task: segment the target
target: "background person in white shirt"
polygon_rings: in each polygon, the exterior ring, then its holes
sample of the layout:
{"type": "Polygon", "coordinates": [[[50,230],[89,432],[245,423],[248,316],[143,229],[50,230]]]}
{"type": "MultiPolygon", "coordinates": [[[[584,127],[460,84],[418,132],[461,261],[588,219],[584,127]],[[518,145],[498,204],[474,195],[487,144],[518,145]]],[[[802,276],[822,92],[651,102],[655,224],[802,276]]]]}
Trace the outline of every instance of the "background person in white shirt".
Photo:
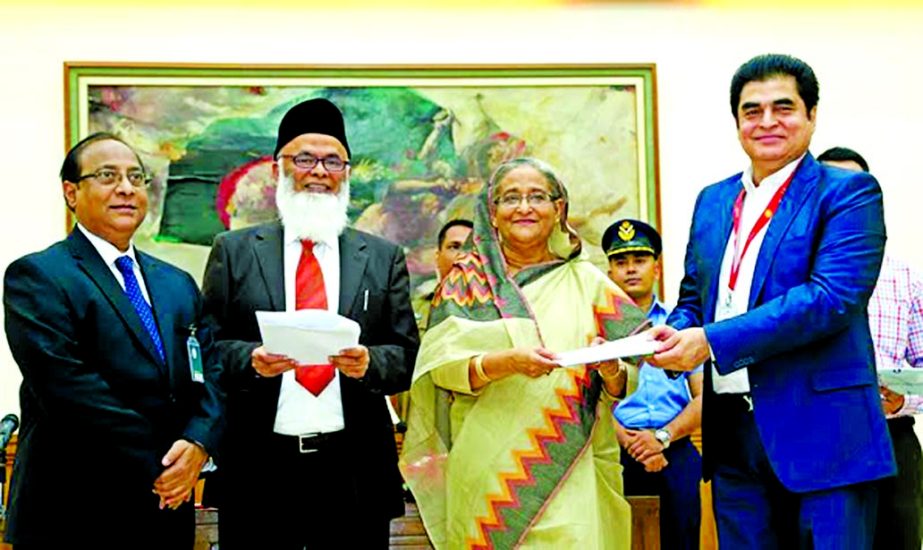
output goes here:
{"type": "MultiPolygon", "coordinates": [[[[923,396],[911,394],[903,395],[881,384],[879,388],[898,467],[898,476],[883,480],[879,486],[879,499],[874,548],[878,550],[918,550],[921,546],[921,526],[923,522],[923,452],[914,428],[914,415],[923,412],[923,396]]],[[[901,260],[886,255],[873,294],[869,301],[868,312],[878,369],[915,367],[923,369],[923,276],[901,260]]],[[[819,162],[847,170],[869,172],[869,167],[865,159],[854,150],[844,147],[834,147],[818,155],[819,162]]]]}

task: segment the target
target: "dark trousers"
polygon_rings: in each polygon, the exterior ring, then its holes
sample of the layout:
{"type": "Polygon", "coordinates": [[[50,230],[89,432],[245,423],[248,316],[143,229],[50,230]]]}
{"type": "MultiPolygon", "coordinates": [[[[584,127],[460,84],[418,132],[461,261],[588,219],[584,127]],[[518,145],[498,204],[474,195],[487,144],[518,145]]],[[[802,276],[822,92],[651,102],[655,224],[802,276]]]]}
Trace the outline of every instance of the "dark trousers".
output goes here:
{"type": "Polygon", "coordinates": [[[828,490],[795,494],[784,487],[773,471],[759,436],[753,413],[747,411],[747,405],[741,396],[717,396],[707,400],[707,414],[716,421],[709,423],[706,444],[715,468],[713,483],[714,506],[720,547],[734,549],[806,549],[865,550],[872,546],[877,504],[877,482],[862,483],[828,490]]]}
{"type": "Polygon", "coordinates": [[[897,476],[882,480],[879,484],[879,495],[878,514],[874,548],[878,550],[921,550],[921,517],[923,517],[923,459],[920,442],[913,428],[915,420],[911,417],[901,417],[888,420],[888,426],[894,448],[898,471],[897,476]]]}
{"type": "Polygon", "coordinates": [[[661,549],[666,550],[680,549],[695,550],[699,548],[701,516],[701,508],[699,488],[702,473],[700,456],[688,437],[674,442],[663,453],[668,462],[667,467],[658,472],[646,472],[643,465],[632,458],[626,451],[622,450],[621,461],[624,468],[623,474],[625,495],[631,496],[642,495],[655,495],[660,497],[660,531],[661,549]]]}
{"type": "Polygon", "coordinates": [[[240,491],[238,495],[220,494],[219,499],[219,543],[222,550],[254,549],[285,550],[354,548],[359,549],[387,549],[389,545],[390,519],[371,515],[357,498],[350,473],[344,471],[345,446],[334,440],[309,453],[299,453],[297,438],[278,435],[254,462],[253,475],[247,488],[222,484],[221,491],[240,491]]]}
{"type": "Polygon", "coordinates": [[[195,542],[195,524],[193,503],[185,503],[176,510],[159,509],[159,497],[148,492],[131,499],[101,501],[92,497],[87,498],[87,510],[60,509],[49,503],[47,513],[47,529],[36,538],[38,542],[18,542],[13,544],[14,550],[41,550],[73,548],[100,550],[123,550],[129,548],[133,550],[192,550],[195,542]],[[96,511],[97,515],[94,521],[83,520],[88,510],[96,511]]]}

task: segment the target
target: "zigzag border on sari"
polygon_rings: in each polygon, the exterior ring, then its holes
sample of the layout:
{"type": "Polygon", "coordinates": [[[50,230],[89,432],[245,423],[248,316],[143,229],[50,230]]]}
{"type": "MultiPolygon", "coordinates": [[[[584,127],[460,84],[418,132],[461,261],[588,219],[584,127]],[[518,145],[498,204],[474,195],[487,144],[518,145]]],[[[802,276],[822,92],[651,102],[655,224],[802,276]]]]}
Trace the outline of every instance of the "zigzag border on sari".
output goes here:
{"type": "Polygon", "coordinates": [[[440,284],[440,289],[436,293],[432,304],[434,308],[439,306],[443,301],[449,301],[461,307],[468,307],[474,304],[487,304],[493,300],[493,295],[481,260],[475,252],[464,256],[458,260],[440,284]]]}
{"type": "Polygon", "coordinates": [[[605,302],[601,305],[593,304],[593,312],[596,323],[597,334],[607,339],[616,334],[623,334],[625,330],[620,330],[619,325],[626,325],[631,328],[629,335],[637,334],[650,327],[650,322],[639,308],[631,306],[628,312],[623,309],[622,305],[632,305],[623,297],[609,289],[605,289],[605,302]]]}
{"type": "Polygon", "coordinates": [[[568,478],[571,470],[588,446],[595,422],[600,379],[587,369],[571,372],[572,389],[559,388],[555,391],[558,398],[558,408],[544,410],[545,426],[528,430],[531,447],[524,450],[514,450],[512,454],[517,470],[498,474],[502,493],[487,495],[488,514],[477,518],[476,538],[468,537],[465,547],[474,550],[516,547],[521,543],[531,527],[539,518],[552,497],[568,478]]]}
{"type": "Polygon", "coordinates": [[[607,288],[605,291],[605,303],[600,305],[593,304],[593,311],[596,322],[597,334],[604,337],[613,334],[613,330],[606,328],[611,323],[618,323],[624,320],[624,315],[621,306],[622,298],[607,288]]]}

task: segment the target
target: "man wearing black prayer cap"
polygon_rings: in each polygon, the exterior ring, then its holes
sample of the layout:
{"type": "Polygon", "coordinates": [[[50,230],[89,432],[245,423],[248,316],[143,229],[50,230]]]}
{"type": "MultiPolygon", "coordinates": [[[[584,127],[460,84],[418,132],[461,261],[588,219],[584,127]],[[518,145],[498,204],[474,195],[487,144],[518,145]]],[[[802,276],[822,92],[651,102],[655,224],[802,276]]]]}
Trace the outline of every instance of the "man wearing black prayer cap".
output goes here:
{"type": "Polygon", "coordinates": [[[216,345],[227,372],[228,428],[218,475],[219,538],[222,549],[388,548],[390,519],[403,514],[402,487],[391,420],[383,396],[408,389],[418,346],[418,335],[409,299],[408,274],[402,249],[391,243],[348,227],[350,152],[342,114],[330,100],[315,98],[293,106],[279,124],[273,171],[277,181],[276,201],[281,221],[220,234],[215,240],[203,281],[206,309],[215,332],[216,345]],[[269,353],[262,344],[255,311],[293,311],[299,309],[323,309],[351,318],[362,327],[358,346],[344,349],[320,365],[303,365],[288,357],[269,353]]]}

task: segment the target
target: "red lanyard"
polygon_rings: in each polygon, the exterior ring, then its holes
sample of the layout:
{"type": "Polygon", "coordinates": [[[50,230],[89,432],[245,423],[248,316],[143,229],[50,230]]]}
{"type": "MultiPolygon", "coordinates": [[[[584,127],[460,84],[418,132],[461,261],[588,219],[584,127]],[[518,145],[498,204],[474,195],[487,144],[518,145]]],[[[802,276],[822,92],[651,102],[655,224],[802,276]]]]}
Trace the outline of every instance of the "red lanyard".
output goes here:
{"type": "Polygon", "coordinates": [[[733,209],[733,224],[734,252],[728,285],[730,293],[734,291],[736,286],[742,259],[747,252],[752,241],[769,222],[777,210],[782,198],[793,178],[797,167],[783,184],[777,190],[763,213],[758,219],[751,230],[742,250],[738,256],[741,215],[743,203],[746,193],[746,189],[742,189],[736,198],[733,209]]]}

